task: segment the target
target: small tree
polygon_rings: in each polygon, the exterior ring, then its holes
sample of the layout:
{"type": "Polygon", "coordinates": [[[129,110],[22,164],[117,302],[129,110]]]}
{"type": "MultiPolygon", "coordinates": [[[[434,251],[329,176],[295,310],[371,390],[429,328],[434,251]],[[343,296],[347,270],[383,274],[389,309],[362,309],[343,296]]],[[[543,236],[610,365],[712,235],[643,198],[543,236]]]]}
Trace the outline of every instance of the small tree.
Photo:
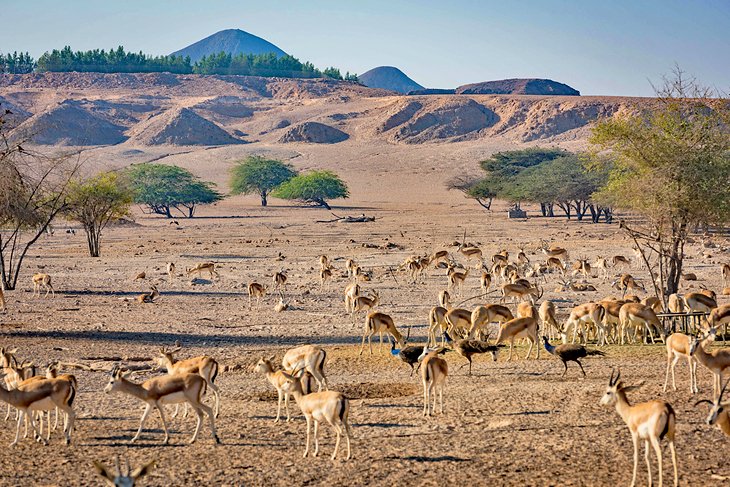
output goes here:
{"type": "Polygon", "coordinates": [[[450,180],[446,183],[447,189],[460,191],[464,194],[466,198],[474,199],[478,203],[485,209],[490,210],[493,199],[497,195],[490,187],[487,180],[465,176],[459,176],[450,180]]]}
{"type": "MultiPolygon", "coordinates": [[[[654,276],[655,290],[666,303],[666,295],[678,292],[684,257],[684,249],[689,233],[703,226],[726,224],[730,219],[730,192],[727,185],[730,180],[730,114],[728,110],[728,100],[684,77],[677,68],[672,79],[665,79],[664,87],[658,90],[656,105],[642,113],[603,121],[594,128],[591,141],[601,151],[610,151],[608,157],[596,157],[597,168],[609,167],[609,181],[595,196],[597,200],[640,213],[645,220],[631,226],[621,223],[643,254],[657,254],[658,273],[648,269],[654,276]]],[[[649,260],[644,256],[644,262],[649,268],[649,260]]]]}
{"type": "Polygon", "coordinates": [[[297,200],[322,206],[327,209],[331,209],[326,200],[349,197],[349,191],[345,183],[334,173],[330,171],[311,171],[311,172],[297,176],[284,183],[275,190],[272,195],[279,198],[291,200],[297,200]]]}
{"type": "Polygon", "coordinates": [[[147,206],[150,212],[172,218],[171,209],[176,209],[187,217],[192,218],[198,205],[214,203],[221,200],[223,196],[214,189],[215,184],[202,181],[187,170],[179,167],[162,164],[145,163],[131,166],[126,172],[134,198],[134,202],[147,206]]]}
{"type": "Polygon", "coordinates": [[[251,156],[242,161],[237,163],[231,170],[231,174],[230,185],[232,194],[247,194],[256,193],[260,195],[261,201],[261,206],[267,206],[268,195],[276,188],[285,182],[295,177],[297,173],[291,165],[277,160],[268,159],[258,156],[251,156]]]}
{"type": "Polygon", "coordinates": [[[132,193],[123,178],[114,172],[106,172],[84,181],[76,182],[70,185],[65,213],[68,218],[82,224],[86,234],[90,257],[99,257],[101,233],[108,223],[122,218],[129,215],[129,210],[133,200],[132,193]]]}

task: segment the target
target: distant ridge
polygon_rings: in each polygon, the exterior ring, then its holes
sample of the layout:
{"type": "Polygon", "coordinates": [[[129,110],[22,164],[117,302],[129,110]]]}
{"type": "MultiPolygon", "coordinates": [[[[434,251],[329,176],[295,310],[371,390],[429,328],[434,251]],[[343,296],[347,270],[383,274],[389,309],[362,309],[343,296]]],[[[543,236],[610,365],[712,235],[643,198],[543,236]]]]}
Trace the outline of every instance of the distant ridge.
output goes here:
{"type": "Polygon", "coordinates": [[[381,66],[372,69],[358,76],[359,81],[368,87],[385,89],[405,94],[411,91],[422,90],[425,88],[414,81],[399,69],[391,66],[381,66]]]}
{"type": "Polygon", "coordinates": [[[264,54],[273,53],[279,56],[283,56],[287,54],[275,45],[261,38],[239,29],[226,29],[218,32],[207,37],[171,54],[178,56],[190,56],[192,62],[196,62],[204,56],[225,52],[233,55],[242,54],[264,54]]]}
{"type": "Polygon", "coordinates": [[[536,95],[548,95],[579,96],[580,92],[565,84],[548,79],[506,79],[502,80],[490,81],[463,85],[455,89],[456,94],[513,94],[536,95]]]}

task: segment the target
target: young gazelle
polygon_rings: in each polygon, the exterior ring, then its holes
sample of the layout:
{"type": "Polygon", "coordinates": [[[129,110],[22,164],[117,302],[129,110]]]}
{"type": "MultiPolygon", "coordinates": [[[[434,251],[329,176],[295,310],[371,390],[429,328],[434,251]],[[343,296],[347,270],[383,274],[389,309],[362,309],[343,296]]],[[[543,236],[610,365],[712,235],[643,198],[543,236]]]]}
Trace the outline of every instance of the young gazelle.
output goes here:
{"type": "Polygon", "coordinates": [[[168,375],[151,378],[141,384],[134,383],[123,377],[121,368],[117,365],[112,369],[110,380],[104,390],[105,394],[117,391],[134,396],[147,404],[142,416],[139,429],[131,441],[135,441],[140,437],[146,421],[152,409],[157,408],[162,423],[165,435],[163,443],[167,444],[169,440],[169,435],[162,405],[175,403],[186,402],[190,404],[198,416],[196,428],[190,443],[195,443],[203,421],[203,411],[208,416],[213,437],[216,443],[220,443],[215,427],[215,421],[212,409],[202,402],[202,398],[205,392],[206,382],[200,375],[191,373],[176,375],[168,375]]]}
{"type": "Polygon", "coordinates": [[[249,310],[252,306],[252,298],[256,298],[257,308],[260,304],[260,300],[266,295],[267,287],[257,282],[252,282],[248,284],[249,310]]]}
{"type": "Polygon", "coordinates": [[[348,420],[350,405],[348,398],[338,391],[323,391],[304,395],[299,375],[304,371],[300,369],[298,374],[296,370],[292,375],[282,371],[285,380],[281,387],[284,393],[293,395],[297,404],[304,415],[307,423],[306,445],[303,457],[307,457],[309,451],[311,426],[314,421],[314,449],[313,456],[317,456],[319,451],[318,434],[319,423],[325,421],[335,429],[336,435],[336,442],[334,451],[331,458],[335,459],[337,455],[342,433],[344,433],[347,445],[347,459],[351,459],[350,434],[350,428],[348,420]]]}
{"type": "Polygon", "coordinates": [[[193,274],[197,274],[199,278],[203,271],[208,271],[210,278],[213,279],[214,277],[218,278],[219,274],[216,270],[216,264],[213,262],[203,262],[205,263],[200,263],[191,268],[186,268],[186,274],[189,276],[193,274]]]}
{"type": "Polygon", "coordinates": [[[716,332],[715,328],[711,328],[704,336],[695,338],[691,343],[689,353],[694,357],[713,374],[713,395],[717,396],[721,390],[722,378],[725,369],[730,368],[730,349],[720,349],[707,352],[704,348],[704,345],[714,340],[716,336],[716,332]]]}
{"type": "Polygon", "coordinates": [[[354,299],[352,303],[352,313],[353,323],[356,314],[361,311],[371,310],[378,306],[380,298],[378,291],[372,290],[372,297],[359,296],[354,299]]]}
{"type": "Polygon", "coordinates": [[[47,274],[43,273],[37,273],[32,276],[33,288],[33,296],[37,295],[40,296],[40,291],[42,287],[46,292],[44,297],[47,297],[49,293],[52,293],[52,296],[55,297],[55,291],[52,285],[51,280],[51,276],[47,274]]]}
{"type": "MultiPolygon", "coordinates": [[[[214,383],[219,370],[219,366],[217,361],[211,357],[207,356],[199,356],[179,361],[175,361],[174,354],[181,350],[179,346],[171,350],[166,350],[164,347],[159,349],[160,361],[170,375],[185,374],[191,373],[200,375],[206,381],[206,385],[212,390],[215,398],[215,416],[218,417],[220,410],[220,389],[214,383]]],[[[185,416],[187,416],[187,406],[185,406],[185,416]]],[[[177,407],[173,417],[177,414],[177,407]]]]}
{"type": "Polygon", "coordinates": [[[613,370],[607,389],[600,402],[604,405],[615,405],[617,411],[628,427],[631,433],[634,448],[633,463],[633,470],[631,486],[635,486],[638,466],[638,440],[645,440],[645,456],[650,486],[651,482],[651,469],[649,459],[649,445],[653,447],[657,458],[659,474],[659,486],[661,487],[663,474],[662,454],[660,442],[666,437],[670,448],[674,473],[674,486],[678,486],[678,474],[676,452],[674,443],[676,418],[674,410],[670,404],[659,399],[633,405],[628,402],[626,392],[640,388],[641,384],[634,386],[625,386],[620,380],[620,369],[614,378],[613,370]]]}
{"type": "Polygon", "coordinates": [[[76,390],[72,382],[59,377],[58,379],[49,379],[33,380],[24,384],[20,383],[17,389],[8,391],[0,384],[0,400],[9,404],[16,408],[20,413],[17,420],[15,440],[9,446],[14,446],[18,442],[21,425],[27,417],[37,438],[46,445],[47,441],[41,437],[34,420],[34,411],[49,411],[57,406],[66,416],[64,427],[65,441],[67,445],[71,443],[71,433],[74,424],[75,416],[72,406],[76,394],[76,390]]]}
{"type": "Polygon", "coordinates": [[[402,335],[397,329],[391,316],[380,312],[370,312],[367,316],[365,322],[365,328],[362,340],[360,355],[363,353],[366,339],[367,339],[371,356],[372,354],[372,337],[375,333],[379,333],[381,348],[383,344],[383,331],[389,334],[398,342],[398,348],[405,348],[405,342],[402,335]]]}
{"type": "Polygon", "coordinates": [[[423,388],[424,402],[423,416],[428,416],[432,415],[436,408],[436,392],[438,392],[440,403],[440,413],[443,414],[443,391],[448,375],[448,365],[445,359],[438,356],[438,350],[430,352],[422,361],[421,366],[421,376],[423,388]],[[431,397],[433,394],[433,407],[431,407],[431,397]]]}
{"type": "Polygon", "coordinates": [[[274,291],[278,290],[283,297],[286,287],[287,277],[283,270],[279,272],[277,272],[273,275],[274,291]]]}
{"type": "Polygon", "coordinates": [[[280,420],[282,399],[284,399],[287,417],[286,421],[290,422],[291,420],[289,408],[289,394],[285,394],[282,387],[286,379],[282,370],[275,370],[272,363],[274,359],[274,355],[270,357],[260,359],[256,365],[254,371],[265,374],[269,382],[277,391],[278,395],[277,414],[274,423],[278,423],[280,420]]]}
{"type": "Polygon", "coordinates": [[[495,344],[498,345],[503,342],[509,340],[510,346],[508,361],[511,361],[513,346],[515,338],[527,338],[530,343],[528,353],[525,359],[529,359],[534,345],[537,350],[537,356],[538,360],[540,348],[537,336],[538,324],[536,318],[528,317],[518,318],[503,323],[500,328],[495,344]]]}
{"type": "Polygon", "coordinates": [[[126,473],[123,473],[120,466],[119,458],[117,456],[116,461],[116,473],[113,472],[97,460],[93,461],[96,473],[106,480],[107,485],[111,487],[133,487],[138,479],[148,474],[154,469],[156,462],[155,460],[133,470],[130,468],[128,459],[126,463],[126,473]]]}
{"type": "Polygon", "coordinates": [[[461,294],[464,282],[468,276],[470,269],[467,269],[463,272],[450,269],[448,276],[448,286],[451,291],[455,288],[458,288],[458,293],[461,294]]]}
{"type": "Polygon", "coordinates": [[[667,359],[667,366],[664,386],[662,391],[666,392],[671,367],[672,382],[673,390],[677,390],[675,378],[675,367],[680,358],[686,357],[689,366],[690,376],[690,394],[698,392],[696,373],[697,361],[690,352],[691,340],[689,336],[681,333],[674,333],[666,339],[667,359]]]}
{"type": "Polygon", "coordinates": [[[319,391],[329,388],[323,368],[326,360],[326,351],[320,347],[312,345],[303,345],[287,351],[282,359],[282,368],[286,370],[293,370],[302,369],[312,375],[318,384],[319,391]]]}

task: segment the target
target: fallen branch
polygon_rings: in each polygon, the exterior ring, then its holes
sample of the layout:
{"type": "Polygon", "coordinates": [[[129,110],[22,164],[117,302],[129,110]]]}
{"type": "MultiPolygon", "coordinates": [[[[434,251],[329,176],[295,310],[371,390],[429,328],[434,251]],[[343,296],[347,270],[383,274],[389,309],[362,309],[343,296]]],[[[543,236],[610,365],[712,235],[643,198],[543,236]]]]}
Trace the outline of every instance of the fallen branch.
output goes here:
{"type": "Polygon", "coordinates": [[[317,220],[316,223],[333,223],[337,222],[348,223],[355,223],[374,222],[376,217],[369,217],[364,214],[358,217],[346,216],[339,216],[333,213],[332,214],[336,219],[328,220],[317,220]]]}

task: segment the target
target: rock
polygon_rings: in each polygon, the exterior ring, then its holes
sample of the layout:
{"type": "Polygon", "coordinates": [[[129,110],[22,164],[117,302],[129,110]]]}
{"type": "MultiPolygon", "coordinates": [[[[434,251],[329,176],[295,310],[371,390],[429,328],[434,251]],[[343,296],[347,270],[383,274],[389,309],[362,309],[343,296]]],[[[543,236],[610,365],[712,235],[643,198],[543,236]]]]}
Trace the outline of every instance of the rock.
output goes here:
{"type": "Polygon", "coordinates": [[[350,138],[348,134],[336,128],[317,122],[305,122],[290,128],[280,139],[281,143],[299,142],[332,144],[344,141],[350,138]]]}

